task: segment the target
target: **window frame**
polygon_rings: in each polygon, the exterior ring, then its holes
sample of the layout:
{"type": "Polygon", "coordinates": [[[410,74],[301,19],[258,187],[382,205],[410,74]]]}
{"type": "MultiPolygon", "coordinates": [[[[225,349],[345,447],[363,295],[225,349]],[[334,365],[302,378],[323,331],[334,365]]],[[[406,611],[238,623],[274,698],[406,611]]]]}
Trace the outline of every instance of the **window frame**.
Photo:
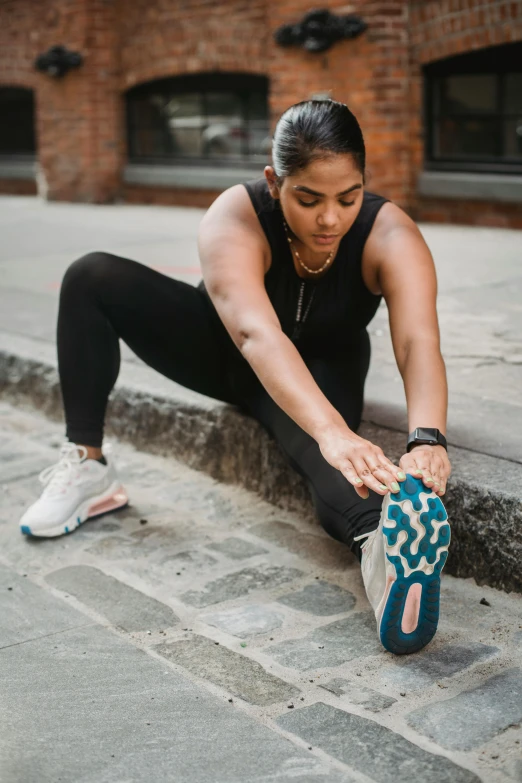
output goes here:
{"type": "MultiPolygon", "coordinates": [[[[267,133],[270,133],[270,116],[268,99],[269,79],[266,75],[232,72],[198,72],[193,74],[186,74],[158,79],[146,82],[130,89],[125,93],[126,137],[127,159],[128,164],[137,165],[185,166],[221,168],[231,169],[235,168],[242,169],[246,166],[263,165],[263,163],[246,155],[236,158],[222,158],[190,156],[158,155],[138,156],[135,151],[133,134],[137,127],[132,116],[132,98],[145,96],[153,92],[172,97],[176,95],[190,93],[199,93],[201,97],[204,117],[208,117],[208,94],[214,92],[229,92],[240,97],[242,124],[249,126],[248,99],[253,90],[262,93],[266,96],[266,107],[267,133]]],[[[264,165],[269,164],[268,154],[264,165]]],[[[244,151],[244,141],[242,147],[244,151]]]]}
{"type": "MultiPolygon", "coordinates": [[[[5,108],[7,116],[9,108],[9,101],[3,102],[2,95],[12,95],[13,97],[24,98],[24,112],[27,112],[28,125],[24,130],[26,137],[30,142],[30,149],[27,148],[16,151],[1,148],[2,140],[0,135],[0,159],[5,160],[28,162],[33,161],[37,155],[37,142],[35,116],[36,109],[35,100],[35,94],[33,89],[14,85],[0,85],[0,109],[5,108]]],[[[15,124],[17,140],[21,137],[20,126],[17,121],[20,117],[12,118],[8,117],[8,121],[11,126],[15,124]]]]}
{"type": "Polygon", "coordinates": [[[464,113],[457,116],[464,118],[494,118],[502,147],[503,152],[505,148],[505,122],[512,117],[522,116],[522,112],[511,115],[506,110],[505,104],[506,96],[505,83],[507,73],[522,73],[522,42],[516,42],[470,52],[428,64],[423,69],[423,110],[425,121],[424,167],[426,171],[483,172],[520,175],[522,171],[522,158],[486,157],[461,159],[454,157],[435,155],[435,140],[437,129],[436,123],[443,117],[453,117],[458,115],[437,113],[435,107],[435,100],[440,81],[450,76],[467,75],[493,75],[495,80],[497,103],[494,114],[464,113]]]}

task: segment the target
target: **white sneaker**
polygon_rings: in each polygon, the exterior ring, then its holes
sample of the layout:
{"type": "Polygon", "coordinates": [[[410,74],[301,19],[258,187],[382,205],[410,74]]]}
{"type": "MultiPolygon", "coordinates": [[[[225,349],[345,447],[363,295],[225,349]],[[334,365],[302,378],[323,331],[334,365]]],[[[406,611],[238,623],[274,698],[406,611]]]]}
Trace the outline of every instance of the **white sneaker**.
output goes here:
{"type": "Polygon", "coordinates": [[[375,612],[378,635],[384,647],[391,652],[401,654],[416,652],[430,642],[436,632],[439,614],[440,574],[447,558],[450,539],[450,528],[445,509],[439,496],[423,484],[422,480],[407,473],[406,480],[399,482],[400,491],[384,497],[379,525],[375,531],[358,536],[355,540],[366,539],[361,548],[361,562],[362,576],[368,598],[375,612]]]}
{"type": "MultiPolygon", "coordinates": [[[[65,441],[61,448],[59,462],[41,471],[39,481],[46,486],[40,498],[25,512],[20,521],[21,532],[29,536],[53,537],[72,532],[89,518],[101,515],[127,505],[128,497],[119,480],[112,462],[105,465],[95,460],[86,458],[87,448],[65,441]]],[[[105,455],[112,451],[111,443],[104,447],[105,455]]]]}

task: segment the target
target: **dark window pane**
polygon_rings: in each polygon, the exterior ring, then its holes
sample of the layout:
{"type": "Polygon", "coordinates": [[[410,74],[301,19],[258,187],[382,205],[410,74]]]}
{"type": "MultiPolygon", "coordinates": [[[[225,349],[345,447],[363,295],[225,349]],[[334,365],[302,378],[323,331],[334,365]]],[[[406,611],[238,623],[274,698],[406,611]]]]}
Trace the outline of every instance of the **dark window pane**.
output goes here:
{"type": "Polygon", "coordinates": [[[135,101],[131,108],[131,121],[133,128],[133,154],[144,157],[164,156],[175,153],[177,150],[174,139],[170,131],[165,111],[165,97],[158,95],[151,95],[135,101]]]}
{"type": "Polygon", "coordinates": [[[0,89],[0,154],[5,155],[19,154],[30,155],[34,154],[36,149],[34,123],[34,102],[32,90],[20,88],[5,87],[0,89]]]}
{"type": "Polygon", "coordinates": [[[202,136],[206,123],[204,112],[202,95],[198,93],[187,93],[169,97],[163,102],[162,111],[176,155],[182,157],[200,157],[202,153],[202,136]]]}
{"type": "Polygon", "coordinates": [[[504,129],[504,153],[505,157],[515,157],[522,158],[522,113],[517,119],[510,119],[505,122],[504,129]]]}
{"type": "Polygon", "coordinates": [[[248,114],[250,119],[255,120],[264,120],[267,124],[268,112],[267,97],[266,93],[255,92],[253,91],[248,93],[248,114]]]}
{"type": "Polygon", "coordinates": [[[241,97],[237,94],[222,92],[206,93],[207,124],[202,137],[203,151],[205,157],[228,159],[234,158],[239,159],[248,154],[247,139],[247,131],[241,97]]]}
{"type": "Polygon", "coordinates": [[[270,146],[267,97],[268,80],[264,77],[245,74],[216,72],[189,75],[160,80],[134,88],[127,94],[127,110],[130,159],[161,159],[175,161],[193,160],[243,163],[248,160],[270,163],[270,146]]]}
{"type": "Polygon", "coordinates": [[[505,81],[505,100],[504,113],[509,114],[522,112],[522,73],[507,73],[505,81]]]}
{"type": "Polygon", "coordinates": [[[494,113],[497,108],[497,78],[495,74],[468,74],[445,77],[441,82],[440,110],[442,114],[471,114],[494,113]]]}
{"type": "Polygon", "coordinates": [[[266,93],[251,92],[248,97],[249,137],[249,147],[252,160],[263,162],[268,161],[271,148],[271,140],[268,113],[267,97],[266,93]]]}
{"type": "Polygon", "coordinates": [[[435,136],[435,153],[437,157],[454,157],[463,158],[492,157],[501,155],[501,139],[497,121],[493,119],[452,118],[446,117],[439,121],[435,136]]]}

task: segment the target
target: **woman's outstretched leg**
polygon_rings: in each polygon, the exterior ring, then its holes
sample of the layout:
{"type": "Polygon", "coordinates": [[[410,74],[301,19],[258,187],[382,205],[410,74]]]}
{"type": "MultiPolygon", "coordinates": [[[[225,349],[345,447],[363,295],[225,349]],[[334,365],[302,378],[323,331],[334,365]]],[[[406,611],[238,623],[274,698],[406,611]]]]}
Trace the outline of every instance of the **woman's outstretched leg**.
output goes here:
{"type": "MultiPolygon", "coordinates": [[[[272,399],[261,385],[251,382],[252,389],[241,402],[241,406],[251,415],[260,421],[277,442],[289,464],[306,479],[320,523],[327,533],[337,540],[346,544],[360,560],[361,554],[360,544],[355,538],[378,527],[383,497],[370,489],[368,499],[360,497],[351,483],[323,457],[317,442],[288,416],[272,399]]],[[[363,406],[363,392],[370,359],[369,337],[365,332],[361,337],[361,342],[351,354],[339,357],[308,359],[306,363],[318,386],[343,417],[350,429],[357,431],[360,425],[363,406]]]]}

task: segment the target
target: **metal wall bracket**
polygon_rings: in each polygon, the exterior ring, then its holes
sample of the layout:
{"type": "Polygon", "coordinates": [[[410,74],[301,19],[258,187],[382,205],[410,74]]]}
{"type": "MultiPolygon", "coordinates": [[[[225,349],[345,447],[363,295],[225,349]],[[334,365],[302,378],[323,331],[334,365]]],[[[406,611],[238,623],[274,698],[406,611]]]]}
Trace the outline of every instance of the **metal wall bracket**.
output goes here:
{"type": "Polygon", "coordinates": [[[368,26],[361,18],[355,15],[339,16],[333,14],[327,9],[316,9],[307,13],[299,23],[282,25],[274,32],[274,39],[279,46],[300,46],[310,52],[319,53],[326,51],[336,42],[342,39],[355,38],[365,31],[368,26]]]}
{"type": "Polygon", "coordinates": [[[57,45],[52,47],[45,53],[38,56],[34,63],[34,67],[38,70],[47,74],[55,78],[61,78],[70,70],[83,64],[83,59],[82,55],[76,52],[68,51],[63,45],[57,45]]]}

